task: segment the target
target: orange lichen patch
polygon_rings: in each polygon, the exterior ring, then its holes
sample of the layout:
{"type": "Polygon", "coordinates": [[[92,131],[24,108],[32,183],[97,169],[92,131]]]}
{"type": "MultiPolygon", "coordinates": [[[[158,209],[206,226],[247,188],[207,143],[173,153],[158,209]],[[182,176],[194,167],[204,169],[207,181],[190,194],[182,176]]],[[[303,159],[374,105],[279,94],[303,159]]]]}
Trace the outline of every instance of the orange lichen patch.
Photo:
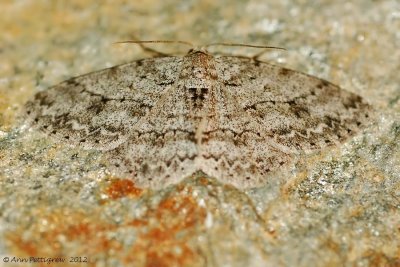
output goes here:
{"type": "MultiPolygon", "coordinates": [[[[206,214],[204,207],[199,206],[194,198],[178,191],[166,196],[157,206],[147,210],[142,216],[132,220],[129,213],[118,223],[109,222],[101,216],[109,206],[103,205],[96,209],[85,211],[77,211],[67,207],[50,211],[46,209],[36,210],[31,214],[26,215],[32,217],[28,225],[22,225],[16,230],[5,234],[10,253],[18,256],[57,257],[67,257],[77,255],[82,255],[89,258],[93,267],[98,259],[114,258],[125,264],[135,262],[136,266],[195,266],[203,261],[198,254],[195,240],[203,229],[203,224],[206,214]],[[133,243],[129,245],[126,238],[130,239],[135,236],[133,243]],[[121,232],[129,234],[116,235],[121,232]]],[[[75,264],[69,266],[80,266],[75,264]]],[[[92,266],[88,264],[84,266],[92,266]]]]}
{"type": "Polygon", "coordinates": [[[5,237],[9,241],[10,247],[16,255],[48,257],[78,255],[93,256],[111,249],[116,250],[120,249],[122,245],[118,242],[112,240],[107,237],[107,233],[116,229],[116,225],[110,224],[98,219],[98,214],[86,214],[82,212],[74,212],[65,208],[51,213],[45,214],[36,218],[29,229],[20,229],[14,232],[10,232],[5,237]],[[76,244],[73,252],[65,249],[72,243],[76,244]],[[29,238],[22,238],[24,232],[29,232],[29,238]]]}
{"type": "Polygon", "coordinates": [[[132,180],[124,179],[115,179],[111,181],[111,183],[105,190],[106,195],[111,199],[115,200],[124,197],[138,197],[143,193],[142,189],[136,187],[132,180]]]}
{"type": "Polygon", "coordinates": [[[364,253],[363,258],[367,259],[369,262],[371,267],[372,266],[385,266],[392,267],[390,266],[396,267],[400,266],[400,256],[391,257],[387,255],[386,255],[382,252],[373,250],[369,250],[364,253]]]}
{"type": "Polygon", "coordinates": [[[348,212],[348,216],[349,216],[354,219],[356,219],[362,216],[365,212],[365,207],[361,206],[355,206],[351,208],[349,208],[348,212]]]}
{"type": "Polygon", "coordinates": [[[324,246],[333,252],[338,255],[340,254],[340,250],[341,248],[339,243],[332,238],[330,237],[329,237],[323,242],[324,246]]]}
{"type": "Polygon", "coordinates": [[[199,179],[200,183],[201,184],[205,186],[209,184],[210,183],[209,179],[205,177],[202,177],[199,179]]]}
{"type": "Polygon", "coordinates": [[[23,253],[23,254],[31,256],[32,255],[38,255],[37,248],[35,242],[29,240],[27,241],[23,240],[21,236],[20,236],[8,235],[9,241],[11,241],[17,250],[18,251],[22,251],[23,253]]]}
{"type": "Polygon", "coordinates": [[[138,219],[136,219],[132,221],[128,224],[135,227],[139,227],[146,226],[147,224],[146,220],[138,219]]]}
{"type": "Polygon", "coordinates": [[[192,197],[179,195],[168,197],[159,203],[157,208],[147,212],[143,217],[148,218],[146,221],[140,220],[134,220],[129,224],[134,225],[145,225],[142,230],[136,243],[132,248],[133,253],[127,260],[136,260],[140,259],[144,266],[157,266],[161,267],[166,266],[193,266],[195,262],[199,263],[199,257],[192,247],[189,246],[189,240],[196,236],[202,226],[206,216],[206,210],[198,205],[192,197]]]}

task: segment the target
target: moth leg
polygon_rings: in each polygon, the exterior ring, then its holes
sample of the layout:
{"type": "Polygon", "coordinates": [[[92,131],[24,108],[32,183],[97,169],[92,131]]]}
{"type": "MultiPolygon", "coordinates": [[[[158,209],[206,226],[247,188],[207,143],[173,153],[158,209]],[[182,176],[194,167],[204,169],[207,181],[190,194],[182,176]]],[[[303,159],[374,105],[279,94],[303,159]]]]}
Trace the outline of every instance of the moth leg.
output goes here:
{"type": "Polygon", "coordinates": [[[139,43],[138,45],[142,48],[143,51],[150,54],[154,57],[164,57],[171,56],[170,54],[164,53],[157,50],[149,47],[143,44],[139,43]]]}
{"type": "Polygon", "coordinates": [[[260,57],[266,53],[268,51],[270,51],[270,49],[265,49],[260,52],[252,56],[251,59],[255,62],[263,62],[261,61],[260,61],[260,57]]]}

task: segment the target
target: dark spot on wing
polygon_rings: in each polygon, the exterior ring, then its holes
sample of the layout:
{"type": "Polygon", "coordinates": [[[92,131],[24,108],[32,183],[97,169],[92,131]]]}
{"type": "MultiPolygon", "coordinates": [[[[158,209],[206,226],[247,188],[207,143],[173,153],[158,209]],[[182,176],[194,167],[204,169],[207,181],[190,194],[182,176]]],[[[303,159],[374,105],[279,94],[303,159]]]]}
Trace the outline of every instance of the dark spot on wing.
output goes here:
{"type": "Polygon", "coordinates": [[[325,87],[328,87],[330,83],[328,81],[321,79],[317,86],[317,88],[321,89],[325,87]]]}
{"type": "Polygon", "coordinates": [[[288,76],[293,72],[289,69],[285,68],[281,68],[279,72],[279,75],[286,76],[288,76]]]}
{"type": "MultiPolygon", "coordinates": [[[[144,175],[148,174],[148,173],[150,169],[147,163],[145,163],[141,166],[141,170],[140,170],[144,175]]],[[[150,181],[150,178],[149,179],[150,181]]]]}
{"type": "Polygon", "coordinates": [[[40,92],[36,94],[34,98],[37,102],[38,101],[40,106],[50,106],[52,105],[54,101],[53,100],[49,100],[48,97],[48,96],[47,92],[40,92]]]}
{"type": "Polygon", "coordinates": [[[362,102],[362,100],[360,96],[352,94],[348,97],[343,99],[343,102],[342,102],[346,109],[348,109],[353,108],[353,109],[357,108],[358,104],[362,102]]]}
{"type": "Polygon", "coordinates": [[[295,104],[290,106],[290,109],[297,118],[300,118],[305,117],[309,115],[309,111],[307,107],[306,106],[298,105],[295,104]]]}
{"type": "Polygon", "coordinates": [[[70,79],[65,82],[68,86],[71,86],[76,87],[80,85],[80,83],[74,78],[70,79]]]}

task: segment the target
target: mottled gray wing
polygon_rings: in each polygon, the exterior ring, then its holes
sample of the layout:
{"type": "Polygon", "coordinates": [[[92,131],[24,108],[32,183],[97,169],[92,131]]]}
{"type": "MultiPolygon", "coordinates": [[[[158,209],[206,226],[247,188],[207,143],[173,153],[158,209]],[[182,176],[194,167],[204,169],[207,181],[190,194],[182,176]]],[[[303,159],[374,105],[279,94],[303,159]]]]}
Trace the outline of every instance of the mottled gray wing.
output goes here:
{"type": "Polygon", "coordinates": [[[252,186],[263,183],[270,172],[279,169],[293,158],[300,151],[311,151],[342,142],[366,125],[371,115],[371,107],[359,96],[341,89],[337,86],[324,80],[285,68],[241,58],[229,57],[216,58],[218,76],[223,85],[221,90],[225,92],[225,102],[229,104],[229,108],[224,108],[225,115],[219,117],[217,121],[204,132],[204,139],[208,141],[202,144],[202,152],[204,171],[212,176],[220,177],[229,182],[241,187],[252,186]]]}
{"type": "Polygon", "coordinates": [[[179,182],[184,178],[192,174],[197,170],[195,162],[198,155],[198,148],[195,136],[199,122],[190,109],[190,101],[187,90],[182,85],[183,80],[179,80],[157,103],[148,114],[144,117],[136,124],[128,141],[116,149],[110,152],[108,156],[111,166],[118,174],[127,176],[132,178],[137,186],[144,187],[160,188],[167,185],[179,182]]]}
{"type": "Polygon", "coordinates": [[[34,99],[26,104],[26,113],[30,122],[41,130],[58,139],[76,145],[78,144],[86,148],[93,148],[101,150],[109,150],[115,148],[128,138],[133,125],[151,109],[169,86],[174,83],[177,78],[182,59],[175,57],[147,59],[113,67],[70,79],[35,95],[34,99]]]}
{"type": "Polygon", "coordinates": [[[371,107],[360,96],[344,90],[325,80],[299,72],[266,63],[256,62],[245,59],[228,57],[219,60],[220,72],[219,76],[223,81],[227,90],[232,94],[243,110],[250,114],[261,128],[263,134],[268,136],[288,147],[298,150],[308,150],[319,149],[331,144],[343,141],[368,123],[371,112],[371,107]]]}

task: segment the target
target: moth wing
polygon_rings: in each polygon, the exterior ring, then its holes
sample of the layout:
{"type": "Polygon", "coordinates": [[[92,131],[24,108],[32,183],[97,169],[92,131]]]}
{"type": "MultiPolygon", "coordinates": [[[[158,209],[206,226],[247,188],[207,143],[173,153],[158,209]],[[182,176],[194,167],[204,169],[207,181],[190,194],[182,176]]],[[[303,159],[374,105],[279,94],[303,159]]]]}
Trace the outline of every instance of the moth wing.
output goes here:
{"type": "Polygon", "coordinates": [[[364,101],[360,96],[342,89],[335,85],[325,80],[296,71],[273,65],[240,58],[231,58],[224,58],[220,65],[221,75],[225,87],[233,96],[242,108],[241,112],[245,111],[252,117],[255,123],[250,125],[259,126],[263,136],[267,136],[290,148],[301,150],[311,150],[318,149],[337,142],[342,142],[357,132],[368,123],[372,114],[371,106],[364,101]]]}
{"type": "Polygon", "coordinates": [[[174,57],[147,59],[117,66],[72,78],[35,95],[34,99],[26,104],[25,111],[29,122],[36,127],[59,140],[75,145],[80,145],[89,149],[110,150],[118,146],[127,139],[133,126],[154,106],[169,86],[174,83],[177,77],[181,59],[174,57]]]}
{"type": "Polygon", "coordinates": [[[218,75],[224,96],[225,116],[220,116],[216,122],[212,122],[205,133],[205,138],[207,142],[202,145],[202,166],[204,171],[210,175],[223,178],[240,187],[252,186],[264,183],[269,174],[284,167],[297,154],[301,151],[309,152],[342,142],[356,133],[369,122],[373,110],[361,97],[355,94],[341,89],[337,86],[324,80],[299,72],[273,65],[235,57],[222,57],[216,59],[218,75]]]}

